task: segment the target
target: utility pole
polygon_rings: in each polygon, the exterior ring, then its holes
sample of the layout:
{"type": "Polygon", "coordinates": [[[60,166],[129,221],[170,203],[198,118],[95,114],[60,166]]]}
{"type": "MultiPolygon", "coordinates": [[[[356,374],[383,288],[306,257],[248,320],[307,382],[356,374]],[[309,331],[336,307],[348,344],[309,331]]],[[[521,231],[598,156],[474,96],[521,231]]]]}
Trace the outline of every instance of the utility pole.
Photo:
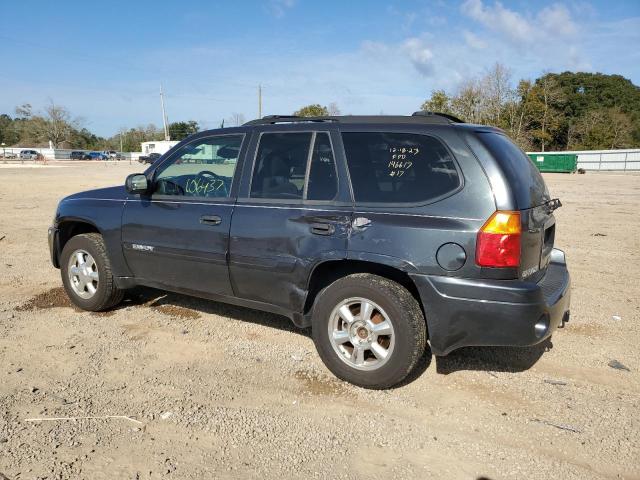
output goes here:
{"type": "Polygon", "coordinates": [[[258,88],[258,118],[262,118],[262,92],[261,85],[259,85],[258,88]]]}
{"type": "Polygon", "coordinates": [[[164,130],[164,136],[166,141],[170,140],[168,128],[168,122],[165,109],[164,101],[164,97],[162,88],[162,84],[160,84],[160,97],[162,113],[164,130]]]}

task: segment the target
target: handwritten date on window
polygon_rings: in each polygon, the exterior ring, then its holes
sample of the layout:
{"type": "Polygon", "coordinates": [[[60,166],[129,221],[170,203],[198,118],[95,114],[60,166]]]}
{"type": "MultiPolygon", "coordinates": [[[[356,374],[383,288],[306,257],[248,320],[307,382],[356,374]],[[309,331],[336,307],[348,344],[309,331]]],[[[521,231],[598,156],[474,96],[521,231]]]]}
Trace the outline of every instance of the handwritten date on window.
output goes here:
{"type": "Polygon", "coordinates": [[[418,155],[420,151],[419,147],[389,147],[389,153],[391,154],[391,158],[388,164],[388,175],[391,177],[402,177],[413,165],[413,159],[418,155]]]}
{"type": "Polygon", "coordinates": [[[225,185],[223,179],[212,179],[203,180],[202,178],[188,179],[185,186],[185,193],[198,196],[207,196],[212,193],[217,192],[221,190],[224,191],[225,185]]]}

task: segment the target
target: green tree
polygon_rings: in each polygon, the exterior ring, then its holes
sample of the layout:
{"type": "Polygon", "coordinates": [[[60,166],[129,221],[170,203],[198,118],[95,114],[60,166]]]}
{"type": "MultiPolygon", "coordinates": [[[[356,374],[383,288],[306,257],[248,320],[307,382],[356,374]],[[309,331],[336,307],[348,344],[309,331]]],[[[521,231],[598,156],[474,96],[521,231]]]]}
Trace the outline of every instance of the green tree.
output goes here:
{"type": "Polygon", "coordinates": [[[303,107],[293,113],[294,116],[309,117],[328,116],[329,114],[327,107],[322,106],[319,104],[312,104],[303,107]]]}
{"type": "Polygon", "coordinates": [[[0,143],[4,143],[8,146],[14,145],[18,142],[20,138],[18,133],[15,129],[15,122],[9,115],[5,114],[0,114],[0,143]]]}
{"type": "Polygon", "coordinates": [[[468,122],[493,125],[504,129],[519,146],[526,150],[564,150],[568,148],[587,148],[598,149],[640,146],[640,88],[622,76],[580,72],[547,73],[533,81],[521,80],[514,88],[511,83],[509,70],[500,64],[496,64],[481,77],[466,79],[452,95],[442,90],[432,92],[431,97],[423,103],[422,109],[452,114],[468,122]]]}
{"type": "Polygon", "coordinates": [[[528,125],[534,148],[542,151],[558,149],[561,140],[564,120],[564,115],[563,111],[566,100],[564,93],[555,78],[549,75],[545,75],[536,81],[524,99],[528,118],[528,125]]]}
{"type": "Polygon", "coordinates": [[[94,150],[111,149],[111,147],[105,139],[96,135],[85,128],[73,129],[70,134],[69,139],[70,148],[74,148],[86,150],[94,150]]]}
{"type": "Polygon", "coordinates": [[[435,90],[431,92],[431,97],[427,100],[421,105],[421,110],[425,111],[443,113],[449,114],[453,114],[451,106],[451,99],[444,90],[435,90]]]}
{"type": "MultiPolygon", "coordinates": [[[[575,72],[564,72],[559,74],[547,74],[555,80],[562,91],[566,99],[563,110],[564,118],[562,129],[563,136],[559,140],[558,148],[565,148],[572,140],[569,134],[574,134],[581,118],[583,124],[588,124],[590,119],[582,118],[597,110],[617,108],[619,112],[628,116],[631,123],[631,130],[632,144],[636,146],[640,145],[640,88],[627,79],[619,75],[607,75],[599,73],[575,72]]],[[[605,117],[613,115],[613,111],[599,115],[590,115],[592,122],[595,117],[605,117]]],[[[606,142],[596,148],[608,148],[606,142]]]]}
{"type": "Polygon", "coordinates": [[[196,133],[201,129],[196,121],[190,120],[192,121],[188,121],[174,122],[168,125],[169,135],[172,140],[182,140],[192,134],[196,133]]]}

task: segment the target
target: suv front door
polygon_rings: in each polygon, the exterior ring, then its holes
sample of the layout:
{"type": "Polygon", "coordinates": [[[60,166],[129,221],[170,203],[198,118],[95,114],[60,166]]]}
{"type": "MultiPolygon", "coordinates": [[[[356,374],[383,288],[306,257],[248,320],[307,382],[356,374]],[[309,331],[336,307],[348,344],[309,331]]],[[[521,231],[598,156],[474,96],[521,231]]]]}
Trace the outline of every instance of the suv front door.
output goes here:
{"type": "Polygon", "coordinates": [[[280,307],[285,312],[302,312],[310,272],[321,261],[345,258],[352,210],[345,169],[340,154],[341,148],[333,148],[339,139],[331,127],[323,125],[302,126],[296,125],[295,129],[278,126],[255,131],[245,165],[241,188],[231,227],[230,250],[230,275],[236,296],[280,307]]]}
{"type": "Polygon", "coordinates": [[[230,223],[234,207],[237,172],[236,165],[241,157],[244,133],[233,134],[199,137],[181,146],[153,171],[151,194],[146,196],[133,195],[128,198],[124,209],[122,223],[122,243],[125,258],[131,271],[140,283],[174,290],[204,294],[232,295],[227,264],[230,223]]]}

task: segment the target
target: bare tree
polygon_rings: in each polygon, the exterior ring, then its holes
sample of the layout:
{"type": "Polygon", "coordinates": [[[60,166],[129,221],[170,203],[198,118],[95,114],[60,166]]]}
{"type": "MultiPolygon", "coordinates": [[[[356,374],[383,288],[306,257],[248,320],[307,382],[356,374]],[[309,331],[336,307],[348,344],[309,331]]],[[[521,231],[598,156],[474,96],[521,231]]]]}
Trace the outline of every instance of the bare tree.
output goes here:
{"type": "Polygon", "coordinates": [[[618,107],[607,109],[607,115],[609,119],[608,123],[610,132],[610,149],[623,148],[629,148],[633,143],[632,135],[633,129],[632,119],[618,107]]]}
{"type": "Polygon", "coordinates": [[[332,102],[328,105],[327,109],[329,116],[337,116],[341,115],[341,112],[336,102],[332,102]]]}
{"type": "Polygon", "coordinates": [[[513,99],[514,91],[511,85],[511,73],[509,69],[500,63],[496,63],[484,76],[479,83],[482,101],[481,114],[483,123],[498,125],[501,123],[501,115],[507,102],[513,99]]]}
{"type": "Polygon", "coordinates": [[[593,110],[586,113],[574,124],[570,128],[569,148],[576,149],[597,149],[605,146],[612,149],[619,148],[628,148],[633,144],[633,140],[632,136],[633,126],[631,118],[617,107],[612,108],[593,110]]]}
{"type": "Polygon", "coordinates": [[[63,142],[68,141],[73,130],[77,126],[78,122],[72,119],[69,111],[65,108],[55,104],[52,99],[45,109],[45,115],[41,124],[42,129],[41,134],[46,140],[50,141],[54,148],[58,148],[63,142]]]}
{"type": "Polygon", "coordinates": [[[21,105],[16,107],[15,110],[16,117],[20,119],[28,119],[32,117],[32,108],[31,104],[27,103],[21,105]]]}
{"type": "Polygon", "coordinates": [[[482,123],[481,107],[483,102],[483,95],[479,83],[476,79],[469,79],[461,85],[451,101],[451,108],[454,114],[469,123],[482,123]]]}
{"type": "Polygon", "coordinates": [[[527,98],[529,97],[532,86],[531,82],[527,80],[521,80],[516,89],[512,89],[509,98],[504,107],[504,112],[501,118],[501,125],[507,132],[512,139],[524,150],[530,150],[532,146],[531,143],[531,137],[529,132],[528,115],[528,105],[527,98]]]}

